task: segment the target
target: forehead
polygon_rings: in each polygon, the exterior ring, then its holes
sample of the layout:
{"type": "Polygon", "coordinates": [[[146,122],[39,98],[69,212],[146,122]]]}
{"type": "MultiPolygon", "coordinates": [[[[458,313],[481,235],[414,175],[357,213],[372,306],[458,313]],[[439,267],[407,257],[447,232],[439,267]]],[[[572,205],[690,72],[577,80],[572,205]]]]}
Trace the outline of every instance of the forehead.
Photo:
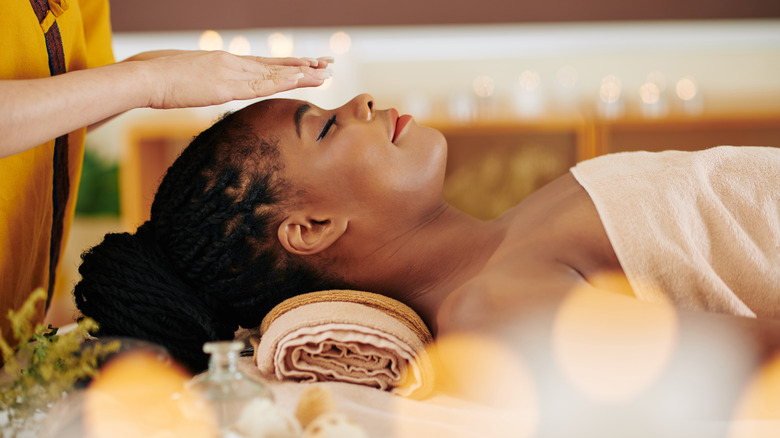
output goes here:
{"type": "Polygon", "coordinates": [[[275,149],[278,154],[276,164],[280,165],[279,174],[284,180],[297,186],[305,185],[305,176],[309,174],[306,169],[310,156],[306,154],[305,143],[297,131],[295,119],[296,113],[300,115],[300,108],[304,105],[312,109],[317,107],[305,101],[286,99],[268,99],[256,103],[241,110],[239,115],[257,137],[271,141],[275,144],[275,149]]]}
{"type": "Polygon", "coordinates": [[[245,108],[240,111],[240,117],[251,126],[257,132],[263,137],[268,137],[272,136],[280,138],[288,137],[291,134],[297,137],[295,124],[296,112],[304,105],[310,105],[303,101],[288,99],[270,99],[258,102],[245,108]]]}

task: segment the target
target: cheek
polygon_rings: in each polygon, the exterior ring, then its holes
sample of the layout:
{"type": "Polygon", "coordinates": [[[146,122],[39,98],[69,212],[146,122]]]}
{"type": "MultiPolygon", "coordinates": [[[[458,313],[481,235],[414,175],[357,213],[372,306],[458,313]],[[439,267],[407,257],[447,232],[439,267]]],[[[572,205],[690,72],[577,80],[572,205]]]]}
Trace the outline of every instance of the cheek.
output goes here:
{"type": "Polygon", "coordinates": [[[400,202],[436,200],[440,198],[446,165],[446,142],[441,132],[428,128],[420,128],[413,141],[401,147],[385,144],[373,144],[363,139],[353,139],[342,143],[345,147],[330,150],[328,154],[310,168],[311,174],[308,179],[318,192],[334,194],[343,201],[351,200],[359,203],[382,199],[390,206],[400,202]],[[315,173],[318,177],[312,178],[315,173]]]}
{"type": "Polygon", "coordinates": [[[337,155],[332,155],[318,163],[310,169],[312,177],[308,178],[311,189],[328,197],[333,196],[341,202],[355,201],[360,202],[375,197],[377,193],[388,190],[387,176],[388,174],[387,159],[368,148],[345,151],[337,155]]]}

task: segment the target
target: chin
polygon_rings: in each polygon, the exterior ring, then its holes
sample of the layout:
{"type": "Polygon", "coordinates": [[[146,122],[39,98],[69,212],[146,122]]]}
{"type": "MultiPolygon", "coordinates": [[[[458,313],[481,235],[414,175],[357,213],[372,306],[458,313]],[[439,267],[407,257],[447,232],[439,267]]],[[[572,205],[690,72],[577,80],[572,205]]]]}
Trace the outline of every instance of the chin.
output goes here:
{"type": "Polygon", "coordinates": [[[447,151],[448,151],[446,139],[440,131],[432,128],[425,128],[430,130],[430,136],[428,144],[431,145],[431,151],[429,152],[430,162],[429,160],[430,170],[434,184],[438,186],[442,191],[445,177],[447,161],[447,151]]]}
{"type": "Polygon", "coordinates": [[[441,167],[442,181],[446,167],[448,147],[446,139],[444,135],[439,131],[433,128],[425,128],[431,131],[431,143],[434,147],[434,153],[438,159],[441,163],[441,167]]]}

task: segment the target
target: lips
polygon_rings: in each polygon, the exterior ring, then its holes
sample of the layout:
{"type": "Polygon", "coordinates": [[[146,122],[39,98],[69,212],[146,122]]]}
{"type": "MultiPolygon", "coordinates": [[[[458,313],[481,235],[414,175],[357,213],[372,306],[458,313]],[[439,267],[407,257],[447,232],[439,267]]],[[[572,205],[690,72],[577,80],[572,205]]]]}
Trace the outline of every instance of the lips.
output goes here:
{"type": "Polygon", "coordinates": [[[393,108],[392,107],[389,111],[390,119],[390,125],[389,123],[390,132],[389,136],[392,142],[395,138],[395,134],[397,130],[396,126],[398,121],[399,115],[397,111],[393,108]]]}
{"type": "MultiPolygon", "coordinates": [[[[395,124],[393,133],[392,137],[392,141],[395,142],[404,129],[413,118],[409,115],[402,115],[402,116],[395,118],[395,124]]],[[[393,115],[397,114],[394,109],[393,115]]]]}

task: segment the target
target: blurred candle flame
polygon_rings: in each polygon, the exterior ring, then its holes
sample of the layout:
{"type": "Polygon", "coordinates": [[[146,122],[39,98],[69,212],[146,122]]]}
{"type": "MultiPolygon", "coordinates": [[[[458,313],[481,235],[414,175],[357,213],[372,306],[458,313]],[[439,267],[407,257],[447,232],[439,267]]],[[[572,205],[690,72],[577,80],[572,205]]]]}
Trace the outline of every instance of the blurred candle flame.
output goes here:
{"type": "Polygon", "coordinates": [[[279,32],[274,32],[268,38],[268,46],[273,56],[278,57],[287,57],[292,55],[294,48],[294,43],[292,37],[279,32]]]}
{"type": "Polygon", "coordinates": [[[345,54],[350,51],[351,45],[351,39],[347,32],[339,31],[332,34],[329,41],[330,47],[332,51],[336,54],[345,54]]]}
{"type": "Polygon", "coordinates": [[[763,367],[758,372],[747,387],[741,399],[735,414],[735,420],[769,420],[776,421],[780,430],[780,354],[763,367]]]}
{"type": "Polygon", "coordinates": [[[189,438],[211,438],[216,436],[216,422],[204,399],[187,389],[185,385],[190,376],[176,366],[161,361],[151,354],[144,352],[128,352],[119,356],[106,365],[88,388],[85,397],[84,419],[86,435],[91,438],[129,438],[159,436],[189,438]]]}
{"type": "Polygon", "coordinates": [[[692,77],[684,77],[679,80],[676,85],[676,93],[679,98],[684,101],[690,101],[696,98],[698,93],[698,87],[695,81],[692,77]]]}
{"type": "Polygon", "coordinates": [[[660,96],[661,90],[655,83],[647,82],[642,85],[639,90],[640,98],[644,104],[657,104],[660,100],[660,96]]]}
{"type": "MultiPolygon", "coordinates": [[[[458,333],[440,337],[429,349],[431,356],[438,359],[434,361],[437,389],[465,400],[496,408],[493,412],[507,412],[507,417],[494,416],[495,422],[481,425],[485,436],[503,436],[509,429],[514,433],[510,436],[520,438],[533,437],[539,426],[539,407],[534,383],[530,372],[517,353],[512,348],[493,338],[473,333],[458,333]],[[496,435],[490,432],[501,432],[496,435]]],[[[410,436],[401,433],[396,436],[410,436]]]]}
{"type": "Polygon", "coordinates": [[[472,85],[475,94],[479,97],[483,98],[492,96],[495,90],[495,82],[493,78],[489,76],[480,76],[475,78],[472,85]]]}
{"type": "Polygon", "coordinates": [[[221,36],[217,31],[211,30],[205,30],[201,35],[199,39],[199,46],[201,50],[210,51],[223,49],[223,40],[221,36]]]}
{"type": "Polygon", "coordinates": [[[583,289],[572,292],[557,311],[553,328],[553,350],[556,361],[562,372],[576,388],[593,400],[609,403],[621,403],[635,398],[652,385],[666,368],[677,345],[678,337],[678,324],[675,309],[670,305],[642,306],[641,312],[627,312],[617,301],[604,299],[609,292],[595,292],[583,289]]]}
{"type": "Polygon", "coordinates": [[[518,79],[520,87],[524,90],[529,91],[534,91],[539,89],[541,85],[541,79],[538,73],[533,71],[525,70],[527,71],[522,72],[518,79]]]}
{"type": "Polygon", "coordinates": [[[599,94],[601,101],[607,104],[615,103],[620,100],[622,84],[619,78],[613,75],[608,75],[602,79],[599,94]]]}
{"type": "Polygon", "coordinates": [[[249,42],[246,37],[240,35],[233,38],[230,43],[228,49],[229,52],[238,55],[243,56],[251,54],[251,46],[249,42]]]}

